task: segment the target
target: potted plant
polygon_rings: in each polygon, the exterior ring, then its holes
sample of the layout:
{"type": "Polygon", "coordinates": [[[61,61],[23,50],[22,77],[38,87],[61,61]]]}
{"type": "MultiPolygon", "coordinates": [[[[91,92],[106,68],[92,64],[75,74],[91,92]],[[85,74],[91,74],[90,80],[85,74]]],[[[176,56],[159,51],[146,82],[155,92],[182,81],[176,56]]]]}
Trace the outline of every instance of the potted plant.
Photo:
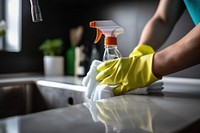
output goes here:
{"type": "Polygon", "coordinates": [[[6,24],[4,20],[1,20],[0,23],[0,36],[4,36],[6,31],[6,24]]]}
{"type": "Polygon", "coordinates": [[[61,39],[48,39],[44,41],[39,48],[39,50],[43,52],[44,58],[43,57],[44,67],[44,74],[47,76],[60,76],[64,75],[64,57],[62,56],[61,55],[62,48],[63,42],[61,39]]]}
{"type": "Polygon", "coordinates": [[[4,20],[0,21],[0,46],[3,46],[3,38],[6,32],[6,24],[4,20]]]}

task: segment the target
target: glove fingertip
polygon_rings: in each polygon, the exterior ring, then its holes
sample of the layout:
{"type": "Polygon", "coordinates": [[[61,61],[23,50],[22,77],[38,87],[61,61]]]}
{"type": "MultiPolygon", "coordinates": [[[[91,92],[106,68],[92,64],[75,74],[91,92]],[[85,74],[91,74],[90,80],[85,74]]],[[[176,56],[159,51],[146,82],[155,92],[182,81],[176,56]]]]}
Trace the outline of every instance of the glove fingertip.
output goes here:
{"type": "Polygon", "coordinates": [[[117,59],[113,59],[115,60],[109,60],[102,63],[98,65],[96,69],[98,70],[96,71],[101,71],[109,67],[110,66],[114,65],[116,63],[117,59]]]}
{"type": "Polygon", "coordinates": [[[96,81],[100,81],[101,78],[100,78],[99,74],[95,77],[96,81]]]}
{"type": "Polygon", "coordinates": [[[106,76],[105,71],[102,71],[98,73],[95,78],[97,81],[102,81],[107,75],[106,76]]]}
{"type": "Polygon", "coordinates": [[[100,72],[102,66],[98,65],[96,68],[97,71],[100,72]]]}
{"type": "Polygon", "coordinates": [[[115,96],[123,94],[122,93],[122,89],[121,88],[123,87],[120,86],[118,87],[114,89],[113,88],[113,92],[115,96]]]}
{"type": "Polygon", "coordinates": [[[97,66],[96,69],[98,72],[103,70],[105,68],[106,64],[106,62],[103,62],[97,66]]]}
{"type": "Polygon", "coordinates": [[[103,81],[102,81],[98,84],[102,85],[107,84],[103,81]]]}

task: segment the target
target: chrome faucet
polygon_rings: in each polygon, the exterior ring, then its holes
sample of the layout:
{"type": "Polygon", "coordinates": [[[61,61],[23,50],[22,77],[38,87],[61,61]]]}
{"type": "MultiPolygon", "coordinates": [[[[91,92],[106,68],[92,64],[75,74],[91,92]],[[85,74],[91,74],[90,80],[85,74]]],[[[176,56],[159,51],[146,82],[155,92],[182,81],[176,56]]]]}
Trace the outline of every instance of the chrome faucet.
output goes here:
{"type": "Polygon", "coordinates": [[[35,22],[39,22],[43,21],[41,11],[40,9],[38,0],[30,0],[31,8],[32,21],[35,22]]]}

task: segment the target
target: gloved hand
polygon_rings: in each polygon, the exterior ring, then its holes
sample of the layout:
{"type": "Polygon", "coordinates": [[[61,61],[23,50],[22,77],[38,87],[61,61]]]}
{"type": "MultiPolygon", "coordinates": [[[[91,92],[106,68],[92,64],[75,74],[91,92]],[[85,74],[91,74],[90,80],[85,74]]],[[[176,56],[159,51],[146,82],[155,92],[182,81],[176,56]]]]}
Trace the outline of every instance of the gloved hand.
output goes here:
{"type": "Polygon", "coordinates": [[[150,54],[154,53],[154,51],[152,47],[148,45],[144,44],[140,45],[137,45],[129,56],[130,57],[138,57],[143,55],[150,54]]]}
{"type": "Polygon", "coordinates": [[[120,58],[104,62],[97,66],[97,71],[99,71],[99,73],[96,77],[96,80],[100,82],[100,84],[103,84],[114,85],[118,84],[119,86],[113,90],[114,95],[119,95],[124,92],[138,88],[144,87],[149,85],[157,80],[158,80],[158,78],[154,76],[153,72],[152,71],[152,64],[154,53],[150,54],[147,54],[143,56],[135,57],[120,58]]]}

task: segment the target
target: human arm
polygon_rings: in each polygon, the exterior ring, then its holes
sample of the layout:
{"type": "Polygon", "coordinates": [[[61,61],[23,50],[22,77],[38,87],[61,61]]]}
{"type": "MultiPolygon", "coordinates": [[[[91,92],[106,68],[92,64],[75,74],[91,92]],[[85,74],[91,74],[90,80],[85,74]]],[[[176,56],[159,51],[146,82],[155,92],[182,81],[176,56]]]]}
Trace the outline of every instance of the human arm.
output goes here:
{"type": "Polygon", "coordinates": [[[195,27],[187,34],[181,39],[175,43],[164,49],[156,53],[155,54],[153,61],[153,65],[152,70],[153,72],[157,77],[162,76],[163,76],[179,71],[198,64],[200,63],[200,24],[199,24],[195,27]]]}
{"type": "MultiPolygon", "coordinates": [[[[184,37],[175,43],[164,49],[156,53],[153,60],[153,65],[152,70],[154,74],[158,77],[160,77],[179,71],[195,65],[199,64],[200,52],[199,53],[200,47],[200,26],[198,25],[193,29],[184,37]]],[[[182,0],[160,0],[159,6],[154,15],[150,20],[145,27],[143,31],[140,39],[139,44],[148,44],[152,46],[155,50],[159,48],[166,40],[171,32],[178,19],[181,15],[185,8],[183,4],[184,4],[182,0]]]]}
{"type": "Polygon", "coordinates": [[[185,8],[183,1],[184,0],[160,0],[158,7],[155,13],[152,18],[148,21],[142,32],[142,34],[140,40],[138,44],[140,45],[143,44],[147,44],[151,46],[156,50],[166,41],[172,30],[178,19],[179,19],[183,12],[185,8]]]}
{"type": "MultiPolygon", "coordinates": [[[[95,78],[103,84],[111,84],[109,85],[119,84],[120,86],[113,91],[117,95],[122,93],[136,88],[141,87],[147,86],[166,75],[181,70],[199,63],[200,53],[199,51],[200,47],[200,26],[196,26],[194,29],[183,38],[171,46],[159,52],[155,53],[151,50],[147,52],[142,48],[141,50],[139,47],[139,52],[132,54],[129,58],[119,59],[113,60],[115,61],[106,62],[101,65],[97,69],[100,73],[95,78]]],[[[156,49],[166,40],[174,26],[176,22],[181,15],[183,11],[184,7],[180,6],[179,12],[175,11],[177,16],[175,18],[170,18],[167,14],[175,9],[170,9],[171,4],[175,3],[179,1],[167,0],[161,0],[159,6],[157,13],[160,7],[161,12],[159,10],[160,16],[155,18],[156,15],[149,21],[145,27],[139,44],[153,44],[152,47],[156,49]],[[168,13],[162,11],[167,8],[168,13]],[[165,2],[168,6],[165,5],[161,6],[165,2]],[[161,28],[153,28],[157,25],[157,26],[161,28]],[[167,17],[161,17],[162,15],[165,16],[167,17]]]]}

